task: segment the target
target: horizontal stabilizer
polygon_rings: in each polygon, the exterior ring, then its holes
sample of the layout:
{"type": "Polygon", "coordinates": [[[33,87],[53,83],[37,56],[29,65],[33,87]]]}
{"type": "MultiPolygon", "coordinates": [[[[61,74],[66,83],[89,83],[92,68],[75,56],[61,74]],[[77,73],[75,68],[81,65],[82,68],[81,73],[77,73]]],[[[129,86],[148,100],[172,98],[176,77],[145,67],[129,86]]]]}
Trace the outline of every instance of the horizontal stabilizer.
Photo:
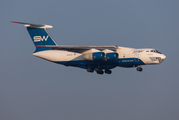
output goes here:
{"type": "Polygon", "coordinates": [[[9,21],[12,23],[24,24],[25,27],[38,28],[53,28],[53,26],[49,25],[34,24],[28,23],[13,21],[9,21]]]}

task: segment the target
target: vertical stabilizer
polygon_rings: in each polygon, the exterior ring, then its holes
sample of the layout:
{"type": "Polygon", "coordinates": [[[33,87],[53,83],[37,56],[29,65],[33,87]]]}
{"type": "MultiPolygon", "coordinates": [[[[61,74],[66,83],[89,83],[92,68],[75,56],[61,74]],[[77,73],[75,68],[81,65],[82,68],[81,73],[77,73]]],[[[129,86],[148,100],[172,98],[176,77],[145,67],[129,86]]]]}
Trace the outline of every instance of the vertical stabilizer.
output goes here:
{"type": "Polygon", "coordinates": [[[51,48],[46,46],[50,45],[54,45],[56,46],[57,44],[50,35],[47,31],[46,29],[49,28],[53,28],[53,26],[49,25],[43,25],[35,24],[27,23],[12,21],[10,22],[15,23],[24,24],[25,27],[27,27],[27,31],[28,31],[33,43],[34,43],[35,47],[36,47],[36,51],[35,52],[46,50],[48,50],[51,48]]]}

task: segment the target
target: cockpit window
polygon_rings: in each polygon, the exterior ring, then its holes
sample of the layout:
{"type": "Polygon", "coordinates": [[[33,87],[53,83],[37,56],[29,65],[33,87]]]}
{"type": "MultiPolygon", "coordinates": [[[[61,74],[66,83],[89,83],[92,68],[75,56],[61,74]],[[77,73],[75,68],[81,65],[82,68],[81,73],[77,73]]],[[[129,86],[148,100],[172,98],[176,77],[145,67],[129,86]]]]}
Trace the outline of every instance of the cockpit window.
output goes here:
{"type": "Polygon", "coordinates": [[[156,51],[156,52],[162,54],[162,53],[157,50],[156,51]]]}
{"type": "Polygon", "coordinates": [[[163,54],[157,50],[152,50],[149,52],[153,52],[161,54],[163,54]]]}

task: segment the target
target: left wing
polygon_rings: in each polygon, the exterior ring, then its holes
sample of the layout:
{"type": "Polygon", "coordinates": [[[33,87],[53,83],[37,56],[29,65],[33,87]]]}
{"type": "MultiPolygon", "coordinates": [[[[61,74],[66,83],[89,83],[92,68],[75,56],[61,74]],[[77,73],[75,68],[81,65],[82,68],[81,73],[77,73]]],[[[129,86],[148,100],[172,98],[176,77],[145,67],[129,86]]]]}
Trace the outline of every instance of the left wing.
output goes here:
{"type": "Polygon", "coordinates": [[[51,50],[63,50],[73,52],[82,53],[89,50],[94,49],[101,51],[105,50],[106,49],[111,50],[115,52],[116,52],[117,46],[71,46],[60,45],[56,46],[45,46],[47,47],[51,47],[51,50]]]}

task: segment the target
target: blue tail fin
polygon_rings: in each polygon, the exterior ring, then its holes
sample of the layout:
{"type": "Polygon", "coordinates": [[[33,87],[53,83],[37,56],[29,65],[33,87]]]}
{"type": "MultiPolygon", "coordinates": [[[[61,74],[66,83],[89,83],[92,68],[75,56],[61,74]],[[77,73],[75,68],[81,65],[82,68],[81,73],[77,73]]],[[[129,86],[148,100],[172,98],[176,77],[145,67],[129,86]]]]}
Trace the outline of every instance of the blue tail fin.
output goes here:
{"type": "Polygon", "coordinates": [[[30,35],[33,42],[36,47],[40,46],[51,45],[57,45],[55,42],[47,32],[46,29],[42,28],[39,28],[27,27],[27,29],[29,33],[29,35],[30,35]]]}
{"type": "Polygon", "coordinates": [[[48,50],[51,48],[49,47],[47,46],[49,45],[54,45],[56,46],[57,44],[50,35],[47,31],[46,28],[52,28],[53,26],[47,25],[43,25],[35,24],[27,23],[12,21],[10,22],[15,23],[24,24],[25,27],[27,27],[27,29],[32,40],[36,48],[36,51],[35,52],[46,50],[48,50]]]}
{"type": "Polygon", "coordinates": [[[45,50],[49,50],[51,48],[49,47],[44,47],[47,45],[57,45],[56,43],[48,33],[46,30],[47,29],[41,28],[37,28],[27,27],[27,29],[36,48],[35,52],[37,52],[45,50]]]}

